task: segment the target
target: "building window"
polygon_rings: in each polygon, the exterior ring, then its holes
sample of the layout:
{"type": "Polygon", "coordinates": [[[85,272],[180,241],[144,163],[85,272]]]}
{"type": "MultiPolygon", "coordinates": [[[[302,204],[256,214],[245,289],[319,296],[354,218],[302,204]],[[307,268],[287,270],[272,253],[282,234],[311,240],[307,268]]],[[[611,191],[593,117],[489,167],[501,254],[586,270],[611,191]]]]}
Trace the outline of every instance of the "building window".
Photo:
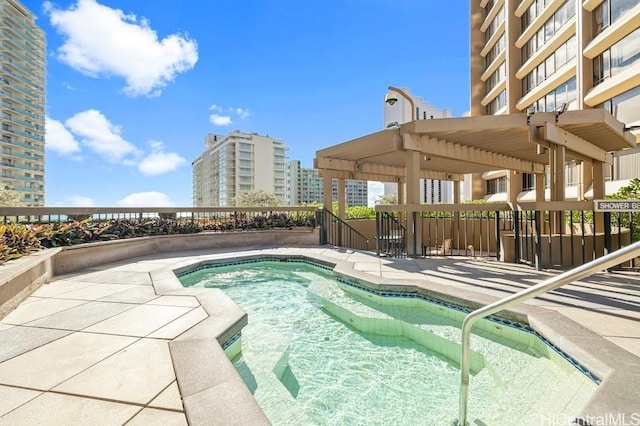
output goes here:
{"type": "Polygon", "coordinates": [[[576,37],[573,36],[562,45],[529,73],[523,80],[523,94],[527,93],[550,77],[560,68],[575,58],[577,49],[576,44],[576,37]]]}
{"type": "Polygon", "coordinates": [[[604,0],[593,12],[593,19],[594,35],[598,34],[603,30],[615,22],[629,10],[638,4],[638,0],[604,0]]]}
{"type": "Polygon", "coordinates": [[[549,41],[575,14],[575,0],[568,0],[558,9],[527,42],[522,49],[522,63],[524,64],[535,52],[543,47],[545,43],[549,41]]]}
{"type": "Polygon", "coordinates": [[[535,177],[533,174],[527,173],[522,173],[522,191],[527,191],[535,189],[535,177]]]}
{"type": "Polygon", "coordinates": [[[486,181],[486,192],[488,196],[494,194],[507,192],[507,177],[503,176],[495,179],[490,179],[486,181]]]}
{"type": "Polygon", "coordinates": [[[504,20],[505,15],[504,10],[504,6],[502,6],[496,15],[487,29],[485,33],[485,41],[487,41],[493,36],[504,20]]]}
{"type": "Polygon", "coordinates": [[[493,46],[485,58],[485,68],[489,68],[492,62],[504,51],[506,46],[505,35],[503,34],[493,46]]]}
{"type": "Polygon", "coordinates": [[[492,89],[500,83],[506,76],[506,62],[502,62],[495,72],[489,77],[485,83],[486,94],[490,93],[492,89]]]}
{"type": "Polygon", "coordinates": [[[487,114],[492,115],[496,113],[506,106],[506,90],[504,90],[486,106],[487,114]]]}
{"type": "Polygon", "coordinates": [[[564,104],[567,104],[569,109],[576,109],[577,90],[576,89],[576,80],[575,77],[562,84],[539,99],[530,106],[534,107],[537,112],[551,112],[559,108],[564,104]]]}
{"type": "Polygon", "coordinates": [[[620,121],[626,124],[627,126],[640,124],[640,110],[637,105],[640,105],[640,86],[636,86],[636,87],[613,98],[597,106],[606,110],[616,117],[620,121]]]}
{"type": "Polygon", "coordinates": [[[640,60],[640,27],[602,53],[593,60],[593,82],[594,86],[599,84],[603,81],[629,68],[640,60]]]}
{"type": "Polygon", "coordinates": [[[529,7],[522,16],[521,21],[521,29],[523,33],[529,25],[533,20],[533,19],[541,13],[546,5],[551,2],[549,0],[534,0],[529,7]]]}

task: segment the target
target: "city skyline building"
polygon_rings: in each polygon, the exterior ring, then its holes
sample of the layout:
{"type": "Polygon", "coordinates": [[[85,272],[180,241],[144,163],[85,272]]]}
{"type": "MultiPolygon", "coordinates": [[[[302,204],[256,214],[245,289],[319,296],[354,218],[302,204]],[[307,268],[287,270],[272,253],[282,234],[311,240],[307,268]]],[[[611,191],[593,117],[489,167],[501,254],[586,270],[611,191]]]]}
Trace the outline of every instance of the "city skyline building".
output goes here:
{"type": "MultiPolygon", "coordinates": [[[[567,110],[603,108],[629,127],[640,125],[640,0],[537,0],[531,1],[509,0],[495,0],[483,1],[471,0],[470,5],[471,48],[470,55],[471,79],[471,116],[480,115],[547,112],[561,113],[567,110]]],[[[473,199],[509,200],[524,199],[534,191],[534,180],[531,175],[512,173],[505,170],[473,175],[473,199]]],[[[640,176],[640,147],[612,153],[612,164],[605,164],[603,174],[606,180],[606,194],[614,193],[632,178],[640,176]]],[[[575,158],[565,162],[565,197],[569,199],[591,198],[590,185],[593,171],[589,161],[575,158]]]]}
{"type": "Polygon", "coordinates": [[[288,149],[284,141],[269,136],[256,133],[246,133],[236,130],[226,135],[212,134],[207,134],[204,141],[206,148],[204,152],[192,162],[192,176],[193,206],[233,206],[237,195],[257,190],[261,190],[273,194],[285,203],[290,195],[287,186],[287,162],[286,153],[288,149]]]}
{"type": "Polygon", "coordinates": [[[17,0],[3,0],[0,4],[0,64],[2,71],[0,78],[0,116],[1,128],[0,151],[0,189],[14,190],[21,195],[20,202],[26,206],[45,206],[45,111],[45,34],[35,23],[35,16],[17,0]]]}
{"type": "MultiPolygon", "coordinates": [[[[403,97],[399,97],[397,102],[391,105],[384,101],[383,120],[383,126],[386,128],[411,121],[413,115],[414,116],[418,119],[427,119],[452,118],[451,109],[440,109],[426,101],[422,97],[412,95],[409,89],[404,88],[403,90],[413,100],[415,109],[414,115],[412,113],[412,107],[409,101],[403,97]]],[[[429,204],[440,203],[453,203],[453,182],[447,181],[427,179],[420,179],[420,202],[429,204]]],[[[398,183],[384,182],[384,194],[387,196],[398,195],[398,183]]]]}
{"type": "MultiPolygon", "coordinates": [[[[291,205],[297,205],[323,202],[323,178],[319,176],[319,171],[313,168],[302,167],[299,160],[290,160],[291,205]]],[[[345,179],[345,190],[346,206],[350,207],[357,206],[367,206],[368,200],[368,182],[366,181],[345,179]]],[[[332,199],[337,201],[338,193],[338,179],[332,179],[332,199]]]]}

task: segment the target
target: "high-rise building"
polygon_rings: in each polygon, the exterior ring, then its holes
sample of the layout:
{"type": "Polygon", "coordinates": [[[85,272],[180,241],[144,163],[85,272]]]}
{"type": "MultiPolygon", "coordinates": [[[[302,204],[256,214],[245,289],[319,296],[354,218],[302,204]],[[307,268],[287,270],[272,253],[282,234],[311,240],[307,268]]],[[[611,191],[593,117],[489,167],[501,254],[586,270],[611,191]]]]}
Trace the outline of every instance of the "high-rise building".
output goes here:
{"type": "Polygon", "coordinates": [[[0,5],[0,62],[2,70],[0,74],[0,121],[2,125],[0,145],[0,189],[13,189],[21,195],[21,202],[27,206],[43,206],[45,201],[45,141],[44,137],[45,73],[45,37],[43,31],[35,25],[35,16],[17,0],[1,0],[0,5]]]}
{"type": "MultiPolygon", "coordinates": [[[[640,122],[640,0],[470,0],[471,52],[471,115],[548,112],[562,112],[568,109],[604,108],[628,126],[637,126],[640,122]]],[[[640,176],[640,147],[613,154],[612,165],[605,168],[605,175],[608,179],[606,190],[609,194],[632,178],[640,176]]],[[[474,184],[474,198],[506,190],[508,172],[488,172],[473,179],[484,180],[484,184],[474,184]]],[[[570,189],[581,186],[581,162],[573,160],[566,165],[567,198],[581,198],[580,191],[570,189]]],[[[522,190],[530,189],[534,181],[527,175],[515,176],[522,190]]]]}
{"type": "MultiPolygon", "coordinates": [[[[420,202],[429,204],[436,203],[453,203],[453,182],[429,179],[420,179],[420,202]]],[[[408,100],[400,96],[397,102],[391,105],[384,101],[383,123],[385,128],[395,125],[405,123],[411,121],[412,117],[412,106],[408,100]]],[[[450,109],[440,109],[423,100],[423,98],[418,96],[413,96],[408,89],[402,89],[413,100],[415,109],[415,116],[417,120],[426,119],[450,118],[452,115],[450,109]]],[[[384,195],[398,194],[397,183],[387,183],[384,183],[384,195]]]]}
{"type": "MultiPolygon", "coordinates": [[[[291,201],[293,205],[297,205],[323,202],[323,178],[319,176],[318,170],[311,168],[301,167],[300,160],[292,160],[290,163],[291,177],[290,181],[292,182],[291,190],[292,194],[291,201]]],[[[345,179],[345,188],[346,206],[367,206],[368,198],[368,186],[366,181],[354,180],[345,179]]],[[[338,193],[338,179],[332,179],[332,199],[337,201],[338,193]]]]}
{"type": "Polygon", "coordinates": [[[263,136],[256,133],[244,133],[237,130],[225,135],[208,134],[205,138],[206,151],[192,162],[193,184],[193,206],[233,206],[237,195],[257,190],[261,190],[273,194],[285,203],[290,195],[287,185],[286,171],[287,167],[286,153],[288,149],[284,141],[272,138],[268,135],[263,136]]]}

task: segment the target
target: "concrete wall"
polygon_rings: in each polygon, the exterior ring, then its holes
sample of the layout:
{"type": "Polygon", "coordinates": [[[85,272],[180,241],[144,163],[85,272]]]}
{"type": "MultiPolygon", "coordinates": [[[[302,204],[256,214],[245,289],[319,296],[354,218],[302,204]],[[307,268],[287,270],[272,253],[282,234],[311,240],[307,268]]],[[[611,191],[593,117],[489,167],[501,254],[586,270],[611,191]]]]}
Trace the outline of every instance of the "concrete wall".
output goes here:
{"type": "Polygon", "coordinates": [[[62,250],[58,248],[42,251],[28,256],[5,263],[0,266],[0,318],[2,318],[15,308],[34,291],[52,278],[53,258],[62,250]]]}

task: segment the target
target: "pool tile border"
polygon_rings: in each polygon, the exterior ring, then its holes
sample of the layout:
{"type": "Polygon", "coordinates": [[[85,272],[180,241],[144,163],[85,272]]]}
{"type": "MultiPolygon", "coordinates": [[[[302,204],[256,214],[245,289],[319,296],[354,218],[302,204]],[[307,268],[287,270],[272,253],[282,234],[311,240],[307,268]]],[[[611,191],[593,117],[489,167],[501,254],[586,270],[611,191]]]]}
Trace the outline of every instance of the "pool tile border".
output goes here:
{"type": "MultiPolygon", "coordinates": [[[[626,416],[637,415],[637,399],[640,395],[627,389],[635,389],[640,381],[640,373],[637,369],[640,359],[570,318],[552,309],[529,304],[523,304],[500,313],[506,319],[529,324],[533,330],[548,341],[554,340],[559,343],[550,345],[554,352],[561,347],[589,371],[602,380],[595,393],[575,419],[594,418],[604,418],[611,415],[626,416]]],[[[322,264],[336,275],[360,284],[364,283],[380,289],[425,294],[446,301],[456,302],[474,309],[484,306],[497,300],[494,296],[468,288],[431,281],[427,277],[417,278],[415,273],[406,279],[384,278],[374,273],[355,269],[356,263],[348,260],[341,254],[333,253],[331,248],[320,251],[275,253],[269,251],[277,251],[279,246],[255,247],[251,252],[225,252],[203,257],[193,258],[174,266],[167,266],[158,277],[167,288],[163,292],[174,294],[204,294],[203,289],[190,289],[182,287],[176,275],[195,267],[227,262],[231,259],[235,261],[268,257],[294,259],[304,259],[322,264]],[[166,274],[172,275],[169,280],[166,274]]],[[[233,419],[248,424],[269,424],[254,398],[241,398],[223,402],[216,390],[211,388],[199,396],[198,404],[187,404],[185,399],[185,412],[189,417],[189,412],[194,411],[194,415],[212,418],[217,415],[216,410],[228,410],[234,414],[233,419]],[[203,413],[197,408],[203,404],[208,405],[211,414],[203,413]]],[[[217,318],[209,318],[194,327],[190,336],[181,336],[176,339],[189,339],[195,343],[199,341],[203,343],[213,340],[212,328],[225,341],[237,333],[221,332],[220,326],[206,321],[211,320],[227,322],[223,314],[217,318]]],[[[221,355],[208,363],[221,363],[226,368],[235,369],[222,350],[221,346],[217,343],[221,355]]],[[[240,377],[232,382],[234,391],[249,393],[240,377]]],[[[191,351],[198,351],[199,344],[193,344],[191,351]]]]}
{"type": "MultiPolygon", "coordinates": [[[[485,320],[531,334],[542,341],[546,346],[575,368],[598,386],[602,381],[597,375],[532,328],[530,326],[495,315],[491,315],[485,320]]],[[[202,270],[267,262],[302,263],[328,271],[333,271],[335,267],[330,267],[307,258],[301,257],[292,258],[279,256],[267,256],[243,260],[241,259],[229,262],[204,263],[192,269],[175,274],[179,279],[202,270]]],[[[473,311],[469,308],[415,292],[378,290],[335,276],[338,282],[381,297],[389,297],[417,299],[467,314],[473,311]]],[[[237,334],[222,344],[223,350],[229,347],[239,338],[241,333],[237,334]]]]}

